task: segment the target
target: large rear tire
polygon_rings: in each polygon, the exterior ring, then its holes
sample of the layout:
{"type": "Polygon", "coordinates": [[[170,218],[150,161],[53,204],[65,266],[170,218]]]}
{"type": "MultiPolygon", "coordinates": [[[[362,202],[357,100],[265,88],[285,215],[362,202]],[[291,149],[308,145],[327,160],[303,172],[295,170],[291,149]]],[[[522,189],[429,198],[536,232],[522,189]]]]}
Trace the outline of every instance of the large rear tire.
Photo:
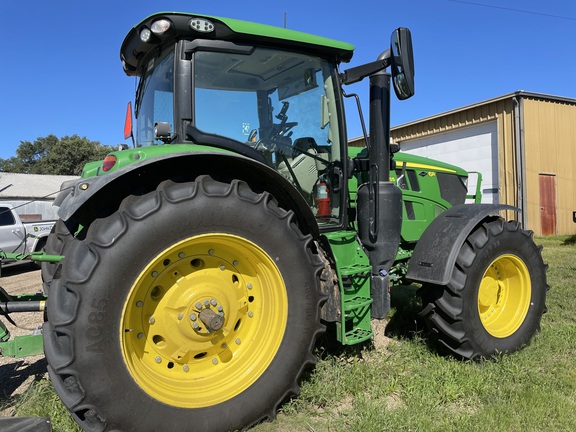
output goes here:
{"type": "Polygon", "coordinates": [[[316,363],[312,351],[316,337],[323,329],[319,320],[319,276],[321,264],[312,238],[301,233],[291,212],[280,209],[268,193],[256,194],[243,182],[219,183],[207,176],[190,183],[163,182],[154,192],[125,199],[117,212],[92,224],[84,240],[74,240],[67,248],[60,278],[53,281],[48,302],[48,321],[45,325],[45,349],[50,375],[57,392],[82,428],[88,431],[220,431],[240,429],[266,418],[274,418],[279,403],[300,390],[297,381],[306,366],[316,363]]]}
{"type": "Polygon", "coordinates": [[[529,343],[540,327],[541,316],[546,312],[545,299],[549,287],[546,281],[546,267],[541,256],[541,250],[533,241],[531,232],[522,230],[518,222],[505,222],[501,217],[483,223],[470,234],[459,252],[450,282],[447,286],[425,285],[420,289],[423,305],[420,315],[425,321],[433,338],[437,340],[443,349],[458,357],[468,359],[488,358],[505,353],[510,353],[529,343]]]}

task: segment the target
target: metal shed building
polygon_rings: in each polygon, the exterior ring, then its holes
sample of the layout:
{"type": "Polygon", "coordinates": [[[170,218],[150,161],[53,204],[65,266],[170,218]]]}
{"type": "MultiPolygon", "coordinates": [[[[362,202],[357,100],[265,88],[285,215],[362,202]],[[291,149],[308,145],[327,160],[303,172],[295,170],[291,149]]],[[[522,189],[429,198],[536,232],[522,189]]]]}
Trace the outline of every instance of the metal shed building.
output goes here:
{"type": "Polygon", "coordinates": [[[57,208],[51,205],[60,189],[61,184],[65,181],[78,178],[77,176],[44,175],[32,174],[8,173],[0,172],[0,202],[12,205],[23,220],[46,220],[57,219],[57,208]]]}
{"type": "MultiPolygon", "coordinates": [[[[401,150],[454,164],[470,171],[480,171],[483,176],[483,201],[513,205],[523,210],[519,215],[509,211],[508,218],[517,218],[537,235],[576,234],[576,99],[522,91],[513,93],[394,127],[391,131],[392,140],[400,145],[401,150]]],[[[354,139],[351,144],[361,143],[362,139],[354,139]]],[[[472,187],[476,179],[471,175],[470,179],[472,187]]]]}

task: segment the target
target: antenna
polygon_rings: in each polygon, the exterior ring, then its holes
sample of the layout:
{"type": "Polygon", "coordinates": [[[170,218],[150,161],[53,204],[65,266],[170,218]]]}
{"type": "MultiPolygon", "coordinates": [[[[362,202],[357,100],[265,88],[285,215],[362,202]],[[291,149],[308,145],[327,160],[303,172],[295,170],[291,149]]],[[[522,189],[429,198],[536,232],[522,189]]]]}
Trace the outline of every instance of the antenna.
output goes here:
{"type": "Polygon", "coordinates": [[[2,192],[12,186],[14,185],[12,184],[10,184],[0,189],[0,192],[2,192]]]}
{"type": "Polygon", "coordinates": [[[287,26],[287,14],[288,13],[284,12],[284,28],[288,27],[287,26]]]}

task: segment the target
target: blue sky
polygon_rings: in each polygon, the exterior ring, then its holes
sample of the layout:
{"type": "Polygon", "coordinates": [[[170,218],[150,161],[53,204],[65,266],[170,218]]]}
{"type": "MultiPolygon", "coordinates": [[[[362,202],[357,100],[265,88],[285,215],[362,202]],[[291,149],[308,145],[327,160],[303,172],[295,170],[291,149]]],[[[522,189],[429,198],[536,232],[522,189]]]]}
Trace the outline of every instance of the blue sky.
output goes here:
{"type": "MultiPolygon", "coordinates": [[[[123,74],[119,58],[120,45],[131,27],[153,12],[171,10],[208,14],[283,26],[286,13],[288,28],[346,41],[356,46],[355,58],[343,69],[374,60],[388,46],[390,32],[399,25],[412,29],[415,56],[416,96],[406,101],[392,100],[392,125],[400,124],[520,90],[576,98],[576,1],[572,0],[461,0],[363,0],[345,1],[283,0],[156,1],[133,0],[86,2],[66,0],[50,1],[30,0],[24,3],[5,0],[0,2],[0,20],[2,32],[0,39],[0,132],[0,158],[12,157],[21,141],[30,141],[52,134],[59,137],[75,134],[109,145],[124,143],[123,128],[126,105],[134,96],[135,80],[123,74]]],[[[361,132],[353,106],[347,104],[349,137],[359,136],[361,132]]],[[[360,94],[367,119],[368,81],[363,81],[345,89],[360,94]]]]}

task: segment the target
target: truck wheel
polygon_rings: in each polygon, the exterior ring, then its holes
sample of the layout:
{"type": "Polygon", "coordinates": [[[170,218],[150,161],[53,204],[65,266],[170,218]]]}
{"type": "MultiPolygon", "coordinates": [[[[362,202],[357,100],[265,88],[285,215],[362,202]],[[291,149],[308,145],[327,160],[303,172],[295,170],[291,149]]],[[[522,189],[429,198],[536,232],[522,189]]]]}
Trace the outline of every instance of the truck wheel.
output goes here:
{"type": "Polygon", "coordinates": [[[424,319],[434,338],[450,353],[462,358],[470,359],[487,358],[504,353],[510,353],[529,343],[536,332],[540,330],[541,317],[546,310],[545,299],[549,287],[546,281],[546,267],[541,256],[541,247],[536,246],[529,231],[522,230],[518,222],[505,222],[501,217],[484,223],[478,227],[470,234],[459,252],[450,282],[447,286],[425,285],[420,290],[424,307],[420,315],[424,319]]]}
{"type": "MultiPolygon", "coordinates": [[[[56,255],[63,255],[66,247],[69,244],[73,237],[69,230],[63,221],[60,218],[53,227],[47,239],[44,250],[47,254],[56,255]]],[[[40,264],[41,272],[41,276],[43,283],[43,292],[48,295],[49,293],[53,278],[59,263],[43,262],[40,264]]]]}
{"type": "Polygon", "coordinates": [[[220,431],[241,429],[265,418],[273,418],[279,403],[299,391],[297,381],[305,368],[316,361],[312,351],[316,338],[323,330],[319,320],[319,278],[321,263],[311,236],[304,236],[296,225],[292,212],[281,209],[268,193],[255,194],[244,182],[220,183],[204,175],[191,183],[163,182],[154,193],[126,198],[116,213],[92,223],[84,240],[74,239],[68,247],[60,278],[54,280],[48,302],[48,321],[45,325],[45,351],[50,375],[57,392],[82,428],[87,431],[154,431],[167,430],[220,431]]]}

